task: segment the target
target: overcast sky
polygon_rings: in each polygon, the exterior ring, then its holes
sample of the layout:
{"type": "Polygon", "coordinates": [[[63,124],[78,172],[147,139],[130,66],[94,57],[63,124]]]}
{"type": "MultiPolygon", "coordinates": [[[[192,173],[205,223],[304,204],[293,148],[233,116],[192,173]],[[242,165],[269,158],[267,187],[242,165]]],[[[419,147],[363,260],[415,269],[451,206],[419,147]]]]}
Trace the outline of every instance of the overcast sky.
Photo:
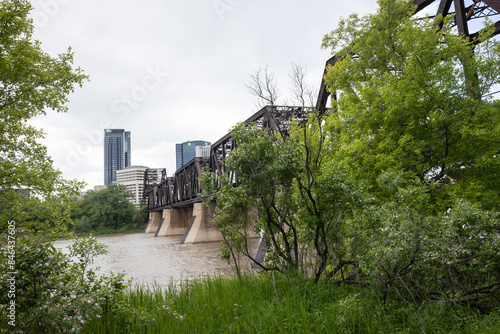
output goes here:
{"type": "Polygon", "coordinates": [[[43,50],[54,56],[71,46],[75,56],[75,65],[81,67],[91,79],[70,95],[69,111],[65,115],[49,112],[47,116],[35,119],[34,124],[47,132],[45,143],[56,167],[61,170],[66,178],[86,181],[89,189],[98,184],[103,184],[103,128],[121,128],[131,131],[132,149],[132,164],[166,168],[169,176],[175,172],[175,144],[190,140],[203,140],[214,142],[223,136],[238,122],[243,121],[257,111],[256,98],[249,93],[246,87],[250,74],[262,65],[267,65],[275,73],[282,97],[288,95],[289,87],[288,72],[293,62],[307,67],[309,81],[318,88],[326,60],[331,56],[329,51],[320,49],[323,36],[335,28],[340,17],[345,17],[354,12],[361,14],[376,11],[376,0],[341,1],[337,0],[316,0],[302,1],[280,0],[144,0],[140,1],[126,0],[33,0],[33,17],[36,31],[35,38],[41,41],[43,50]]]}

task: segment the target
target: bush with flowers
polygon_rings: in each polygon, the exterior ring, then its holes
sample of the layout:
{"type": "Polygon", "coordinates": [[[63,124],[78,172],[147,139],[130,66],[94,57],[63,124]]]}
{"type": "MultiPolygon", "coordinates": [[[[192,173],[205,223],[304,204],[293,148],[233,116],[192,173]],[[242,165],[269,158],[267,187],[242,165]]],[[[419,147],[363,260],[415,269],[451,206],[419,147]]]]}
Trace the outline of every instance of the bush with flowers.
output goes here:
{"type": "Polygon", "coordinates": [[[2,255],[0,259],[0,327],[9,329],[15,333],[78,333],[86,322],[101,317],[121,301],[128,284],[124,279],[124,274],[112,274],[108,276],[97,276],[92,265],[96,256],[107,253],[106,245],[99,242],[93,237],[77,239],[69,248],[69,254],[64,253],[53,245],[54,237],[30,232],[25,230],[16,232],[15,245],[8,247],[8,243],[3,243],[0,251],[2,255]],[[16,310],[8,309],[13,301],[16,310]],[[15,263],[12,268],[13,258],[15,263]]]}

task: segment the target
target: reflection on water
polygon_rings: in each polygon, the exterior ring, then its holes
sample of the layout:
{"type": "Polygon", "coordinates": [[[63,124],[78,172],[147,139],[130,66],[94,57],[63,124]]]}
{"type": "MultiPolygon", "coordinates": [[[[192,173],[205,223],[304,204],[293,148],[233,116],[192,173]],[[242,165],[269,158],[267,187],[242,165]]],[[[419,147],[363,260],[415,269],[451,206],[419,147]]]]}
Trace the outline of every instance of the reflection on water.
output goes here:
{"type": "MultiPolygon", "coordinates": [[[[103,236],[96,237],[99,241],[108,245],[108,254],[97,257],[95,265],[100,267],[99,273],[106,274],[111,271],[117,273],[126,271],[126,279],[130,279],[133,285],[138,284],[150,284],[155,281],[163,287],[173,282],[178,283],[182,280],[203,277],[208,275],[223,274],[232,274],[233,270],[227,262],[218,258],[217,254],[222,242],[216,242],[193,244],[179,244],[182,236],[154,237],[154,234],[139,233],[134,234],[103,236]]],[[[72,240],[57,240],[54,245],[66,251],[66,247],[71,244],[72,240]]]]}

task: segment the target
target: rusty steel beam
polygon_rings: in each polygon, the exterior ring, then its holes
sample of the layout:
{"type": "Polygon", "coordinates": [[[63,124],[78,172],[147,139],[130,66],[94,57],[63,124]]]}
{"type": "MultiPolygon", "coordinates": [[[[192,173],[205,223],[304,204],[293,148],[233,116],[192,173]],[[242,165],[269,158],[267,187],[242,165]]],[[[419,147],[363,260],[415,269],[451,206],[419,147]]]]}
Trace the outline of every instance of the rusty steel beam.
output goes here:
{"type": "MultiPolygon", "coordinates": [[[[246,124],[254,124],[261,129],[278,132],[286,136],[292,120],[302,123],[306,121],[306,117],[307,113],[313,111],[313,108],[296,107],[286,106],[265,106],[245,121],[246,124]]],[[[229,152],[236,148],[237,142],[230,132],[212,145],[211,149],[210,166],[210,171],[220,177],[224,176],[231,180],[236,187],[238,184],[238,180],[236,175],[226,169],[225,160],[229,152]]],[[[221,185],[219,181],[214,180],[213,189],[218,189],[221,185]]]]}
{"type": "Polygon", "coordinates": [[[479,2],[482,2],[493,9],[498,13],[500,13],[500,1],[498,0],[482,0],[479,2]]]}
{"type": "Polygon", "coordinates": [[[434,0],[415,0],[413,4],[417,6],[417,12],[423,9],[434,2],[436,1],[434,0]]]}
{"type": "MultiPolygon", "coordinates": [[[[324,79],[327,73],[328,68],[329,66],[333,66],[337,61],[337,57],[333,55],[326,63],[321,82],[320,89],[316,105],[316,109],[323,114],[326,110],[326,106],[329,95],[330,97],[330,93],[327,89],[325,79],[324,79]]],[[[332,98],[336,98],[335,94],[332,98]]]]}
{"type": "MultiPolygon", "coordinates": [[[[455,24],[459,33],[473,41],[477,40],[483,29],[471,33],[469,22],[473,19],[495,16],[500,14],[500,0],[472,0],[470,5],[466,7],[464,0],[416,0],[412,2],[416,7],[416,14],[434,3],[439,3],[435,16],[441,15],[443,16],[453,15],[455,24]],[[454,11],[450,11],[453,4],[454,11]]],[[[332,93],[328,91],[324,78],[327,72],[329,66],[334,65],[337,59],[334,55],[326,63],[319,91],[316,105],[316,109],[321,112],[325,111],[328,98],[332,93]]],[[[500,34],[500,20],[497,20],[494,24],[493,36],[500,34]]],[[[336,95],[331,97],[336,99],[336,95]]]]}
{"type": "Polygon", "coordinates": [[[156,184],[151,184],[144,191],[144,202],[148,204],[149,211],[158,211],[163,209],[175,207],[183,205],[183,203],[197,200],[198,195],[202,190],[203,186],[199,180],[204,169],[209,163],[209,159],[201,158],[197,157],[178,170],[173,177],[164,177],[161,182],[156,184]]]}
{"type": "Polygon", "coordinates": [[[445,16],[449,14],[449,11],[451,7],[452,1],[450,0],[441,0],[440,4],[438,8],[437,15],[440,15],[445,16]]]}
{"type": "Polygon", "coordinates": [[[469,35],[469,31],[467,21],[467,13],[465,7],[464,0],[454,0],[455,14],[455,21],[457,25],[458,31],[461,34],[468,37],[469,35]]]}
{"type": "MultiPolygon", "coordinates": [[[[143,193],[142,202],[147,205],[150,212],[156,205],[158,187],[157,189],[158,181],[158,171],[154,169],[147,169],[144,174],[143,193]]],[[[161,178],[160,183],[166,179],[166,171],[164,168],[161,172],[161,178]]]]}

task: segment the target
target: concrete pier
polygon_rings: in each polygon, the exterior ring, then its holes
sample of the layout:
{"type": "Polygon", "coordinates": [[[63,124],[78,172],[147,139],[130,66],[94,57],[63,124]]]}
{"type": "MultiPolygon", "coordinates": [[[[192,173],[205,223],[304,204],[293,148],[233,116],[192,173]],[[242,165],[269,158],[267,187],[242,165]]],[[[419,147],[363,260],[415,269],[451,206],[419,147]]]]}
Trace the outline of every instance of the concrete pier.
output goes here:
{"type": "Polygon", "coordinates": [[[161,223],[162,219],[162,213],[160,212],[150,212],[149,215],[149,219],[148,224],[145,230],[145,233],[156,233],[161,223]]]}
{"type": "MultiPolygon", "coordinates": [[[[223,236],[212,222],[213,215],[215,208],[215,204],[211,203],[208,207],[203,207],[203,203],[194,203],[192,207],[172,208],[156,212],[149,212],[149,220],[144,233],[155,233],[155,237],[182,235],[180,243],[192,244],[197,243],[219,241],[223,241],[223,236]]],[[[251,211],[246,228],[250,238],[259,237],[259,235],[251,231],[254,221],[258,216],[255,206],[251,211]]]]}
{"type": "Polygon", "coordinates": [[[159,227],[157,231],[156,236],[164,236],[183,235],[187,228],[190,220],[193,214],[193,208],[173,208],[169,209],[164,209],[162,214],[163,218],[162,223],[159,227]]]}
{"type": "Polygon", "coordinates": [[[149,219],[148,224],[146,227],[145,233],[156,233],[157,230],[158,232],[158,227],[160,227],[161,222],[162,218],[161,216],[161,212],[150,212],[149,215],[149,219]]]}
{"type": "Polygon", "coordinates": [[[181,243],[191,244],[195,243],[215,241],[222,241],[223,237],[215,225],[211,222],[214,210],[215,207],[213,203],[208,207],[206,208],[203,207],[203,203],[195,203],[193,206],[193,210],[192,217],[190,223],[182,240],[181,239],[181,243]]]}

